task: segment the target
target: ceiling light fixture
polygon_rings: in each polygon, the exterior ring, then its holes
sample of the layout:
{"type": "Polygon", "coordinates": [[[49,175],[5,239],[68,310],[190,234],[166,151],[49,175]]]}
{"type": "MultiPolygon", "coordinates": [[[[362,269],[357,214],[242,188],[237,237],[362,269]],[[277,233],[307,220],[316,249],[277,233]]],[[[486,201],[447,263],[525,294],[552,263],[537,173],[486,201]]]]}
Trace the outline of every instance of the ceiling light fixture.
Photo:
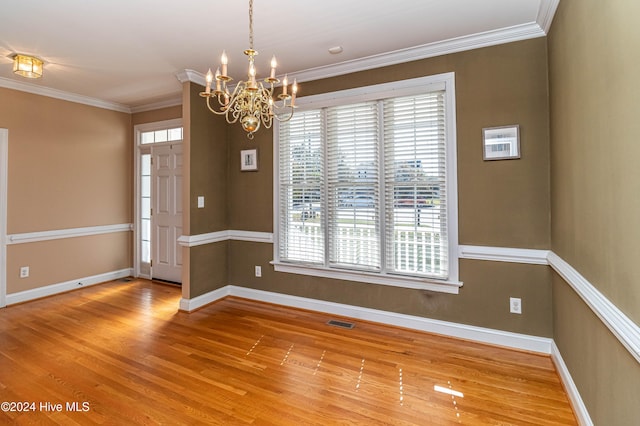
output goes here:
{"type": "Polygon", "coordinates": [[[13,67],[13,72],[17,74],[26,78],[31,78],[33,79],[42,77],[43,71],[43,61],[40,59],[32,56],[21,54],[15,54],[13,57],[14,66],[13,67]]]}
{"type": "Polygon", "coordinates": [[[212,113],[219,115],[224,115],[228,123],[233,124],[239,120],[249,139],[253,139],[255,132],[263,125],[267,128],[271,127],[274,118],[280,121],[289,121],[293,115],[295,100],[298,88],[295,78],[291,90],[291,94],[288,93],[288,80],[286,74],[282,82],[282,91],[274,101],[274,85],[281,81],[275,77],[277,63],[274,55],[271,61],[271,69],[270,76],[264,79],[264,83],[268,85],[268,89],[262,82],[256,81],[256,71],[253,58],[259,53],[254,49],[253,36],[253,0],[249,0],[249,48],[243,52],[248,56],[249,65],[247,81],[240,81],[230,94],[228,85],[233,79],[227,75],[228,58],[224,50],[221,57],[221,69],[217,69],[215,75],[209,70],[206,76],[206,90],[199,95],[206,98],[207,106],[212,113]],[[212,108],[210,102],[212,97],[216,99],[219,105],[219,110],[212,108]],[[215,87],[212,91],[212,83],[215,78],[215,87]]]}

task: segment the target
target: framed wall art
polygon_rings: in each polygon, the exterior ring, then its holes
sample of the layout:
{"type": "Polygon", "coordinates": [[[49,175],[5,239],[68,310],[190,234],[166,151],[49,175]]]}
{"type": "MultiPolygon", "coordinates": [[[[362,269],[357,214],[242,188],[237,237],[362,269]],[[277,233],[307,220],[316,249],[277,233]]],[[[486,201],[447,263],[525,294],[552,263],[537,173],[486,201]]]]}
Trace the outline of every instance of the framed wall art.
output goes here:
{"type": "Polygon", "coordinates": [[[488,128],[483,128],[483,158],[485,161],[492,160],[520,159],[520,148],[519,125],[511,125],[509,126],[494,127],[488,128]]]}
{"type": "Polygon", "coordinates": [[[241,171],[258,171],[257,156],[257,149],[251,149],[249,150],[241,150],[241,171]]]}

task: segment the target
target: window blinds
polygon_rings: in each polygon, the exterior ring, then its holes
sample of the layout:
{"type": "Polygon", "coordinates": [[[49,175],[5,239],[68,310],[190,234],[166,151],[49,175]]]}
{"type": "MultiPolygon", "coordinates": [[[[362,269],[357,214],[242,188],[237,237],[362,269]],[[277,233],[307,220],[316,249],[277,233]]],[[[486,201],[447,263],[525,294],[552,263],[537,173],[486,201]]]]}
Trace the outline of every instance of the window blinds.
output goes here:
{"type": "Polygon", "coordinates": [[[315,111],[296,113],[291,120],[280,124],[279,183],[280,187],[279,214],[279,247],[281,259],[317,264],[324,264],[324,227],[323,223],[324,201],[324,149],[322,141],[321,112],[315,111]]]}
{"type": "Polygon", "coordinates": [[[351,268],[371,270],[380,270],[380,236],[379,205],[378,115],[376,102],[329,108],[327,112],[328,237],[329,241],[329,264],[351,268]]]}
{"type": "Polygon", "coordinates": [[[311,264],[331,268],[443,279],[448,279],[448,255],[446,173],[445,96],[444,89],[418,94],[297,112],[291,120],[280,124],[279,137],[279,206],[278,250],[280,261],[311,264]]]}
{"type": "Polygon", "coordinates": [[[447,271],[446,178],[444,103],[444,92],[439,91],[423,95],[384,100],[384,129],[386,208],[386,267],[389,272],[447,278],[447,271]]]}

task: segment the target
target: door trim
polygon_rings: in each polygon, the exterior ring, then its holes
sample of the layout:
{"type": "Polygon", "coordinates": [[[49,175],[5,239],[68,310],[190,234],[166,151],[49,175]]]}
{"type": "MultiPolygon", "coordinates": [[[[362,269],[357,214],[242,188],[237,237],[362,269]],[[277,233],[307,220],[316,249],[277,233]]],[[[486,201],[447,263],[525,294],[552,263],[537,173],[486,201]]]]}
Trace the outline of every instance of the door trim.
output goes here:
{"type": "Polygon", "coordinates": [[[7,237],[7,205],[8,199],[7,195],[8,187],[8,129],[0,129],[0,272],[0,300],[0,308],[6,306],[6,291],[7,269],[7,257],[6,253],[7,237]]]}
{"type": "MultiPolygon", "coordinates": [[[[134,145],[133,149],[134,161],[134,200],[133,235],[133,276],[140,277],[140,242],[141,234],[140,230],[141,192],[141,186],[140,171],[141,167],[140,160],[143,150],[150,149],[151,144],[145,145],[141,145],[141,134],[145,132],[183,126],[183,122],[182,118],[173,119],[135,125],[134,128],[134,145]]],[[[152,273],[151,270],[149,276],[142,276],[150,279],[152,273]]],[[[169,143],[177,144],[174,142],[169,143]]]]}

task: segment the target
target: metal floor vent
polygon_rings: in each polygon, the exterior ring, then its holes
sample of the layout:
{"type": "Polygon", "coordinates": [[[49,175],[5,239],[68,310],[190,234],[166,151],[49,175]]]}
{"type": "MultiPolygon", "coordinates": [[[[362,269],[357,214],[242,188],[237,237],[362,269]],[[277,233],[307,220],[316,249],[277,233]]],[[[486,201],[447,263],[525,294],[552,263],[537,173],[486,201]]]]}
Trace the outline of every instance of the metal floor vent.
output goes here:
{"type": "Polygon", "coordinates": [[[355,325],[355,324],[347,322],[335,320],[330,320],[326,323],[329,325],[347,329],[353,329],[355,325]]]}

